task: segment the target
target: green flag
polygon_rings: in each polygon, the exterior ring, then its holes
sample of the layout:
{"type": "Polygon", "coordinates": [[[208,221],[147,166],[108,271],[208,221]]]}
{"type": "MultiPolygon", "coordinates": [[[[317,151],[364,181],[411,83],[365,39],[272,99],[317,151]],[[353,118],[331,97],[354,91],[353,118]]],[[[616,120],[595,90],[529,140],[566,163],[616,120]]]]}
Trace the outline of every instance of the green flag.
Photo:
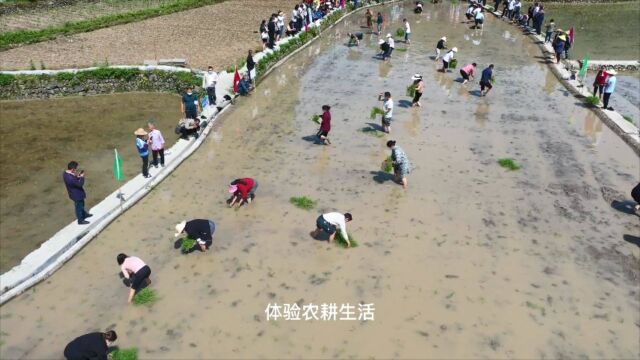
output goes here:
{"type": "Polygon", "coordinates": [[[117,149],[114,149],[115,155],[113,167],[114,176],[117,181],[123,181],[124,179],[124,175],[122,171],[122,161],[117,151],[117,149]]]}
{"type": "Polygon", "coordinates": [[[590,56],[586,55],[582,62],[582,65],[580,70],[578,76],[582,78],[586,75],[589,58],[589,57],[590,56]]]}

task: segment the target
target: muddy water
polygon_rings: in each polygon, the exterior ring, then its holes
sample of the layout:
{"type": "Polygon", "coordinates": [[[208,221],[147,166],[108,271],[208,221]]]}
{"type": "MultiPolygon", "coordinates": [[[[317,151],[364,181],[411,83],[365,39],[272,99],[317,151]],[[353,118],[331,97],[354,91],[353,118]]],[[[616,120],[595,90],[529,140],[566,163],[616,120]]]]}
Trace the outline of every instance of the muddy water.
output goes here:
{"type": "Polygon", "coordinates": [[[167,147],[172,146],[176,139],[173,129],[180,116],[179,99],[176,95],[162,94],[135,93],[32,101],[4,101],[0,102],[0,212],[1,223],[0,232],[0,271],[4,272],[20,262],[23,257],[75,218],[73,203],[68,198],[61,176],[69,160],[76,160],[86,172],[87,207],[91,207],[117,188],[118,184],[112,176],[113,149],[118,148],[122,158],[125,177],[129,179],[139,173],[141,163],[135,148],[133,132],[139,127],[146,127],[147,119],[154,118],[165,137],[167,147]],[[57,216],[50,216],[53,211],[57,216]]]}
{"type": "Polygon", "coordinates": [[[58,358],[65,343],[82,332],[115,327],[122,347],[138,346],[142,358],[557,358],[561,357],[638,358],[639,315],[638,270],[639,247],[629,242],[640,234],[639,218],[614,210],[609,203],[624,198],[638,177],[638,160],[631,150],[576,101],[535,58],[539,50],[498,20],[489,19],[483,32],[474,32],[458,22],[464,13],[457,7],[428,5],[420,18],[399,6],[385,8],[393,31],[405,15],[413,23],[414,43],[407,52],[397,51],[389,64],[373,59],[375,37],[368,34],[359,49],[344,48],[345,34],[359,28],[359,17],[343,23],[269,76],[252,96],[230,111],[205,145],[158,188],[96,238],[83,251],[48,280],[0,308],[3,358],[58,358]],[[265,321],[266,304],[273,303],[375,303],[375,321],[265,321]],[[437,39],[445,34],[459,50],[461,62],[496,63],[497,85],[487,98],[479,98],[477,84],[459,85],[455,73],[439,74],[429,56],[437,39]],[[126,290],[117,279],[116,254],[121,251],[141,256],[151,265],[153,285],[163,298],[149,309],[126,306],[126,290]],[[212,253],[180,255],[173,248],[173,225],[181,219],[210,217],[218,223],[212,253]],[[349,228],[361,246],[346,251],[308,237],[318,213],[331,210],[350,211],[355,217],[349,228]],[[394,137],[407,152],[415,167],[406,192],[378,170],[388,153],[383,143],[394,137]],[[363,133],[377,93],[390,90],[397,103],[391,137],[378,137],[363,133]],[[255,205],[233,211],[224,207],[226,183],[240,176],[253,176],[261,183],[255,205]],[[325,103],[333,105],[332,147],[319,146],[307,140],[317,128],[309,119],[325,103]],[[412,73],[421,72],[428,83],[422,109],[409,109],[404,92],[412,73]],[[304,195],[318,200],[317,208],[309,212],[289,205],[289,197],[304,195]],[[508,173],[495,164],[501,157],[514,157],[524,168],[508,173]]]}

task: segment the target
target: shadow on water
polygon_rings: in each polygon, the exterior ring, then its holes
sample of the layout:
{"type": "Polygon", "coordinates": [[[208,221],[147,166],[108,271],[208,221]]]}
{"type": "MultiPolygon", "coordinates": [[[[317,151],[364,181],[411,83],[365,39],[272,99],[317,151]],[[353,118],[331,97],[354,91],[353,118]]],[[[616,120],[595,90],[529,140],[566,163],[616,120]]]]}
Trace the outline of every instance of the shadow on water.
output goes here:
{"type": "Polygon", "coordinates": [[[369,126],[362,129],[363,132],[374,131],[384,132],[384,128],[380,125],[375,123],[367,122],[369,123],[365,123],[369,126]]]}
{"type": "Polygon", "coordinates": [[[615,200],[610,204],[612,208],[623,213],[631,215],[635,215],[640,217],[635,210],[634,206],[635,208],[636,203],[633,201],[628,200],[624,201],[619,201],[615,200]]]}
{"type": "Polygon", "coordinates": [[[640,247],[640,237],[635,236],[626,234],[624,236],[623,234],[623,239],[628,242],[637,246],[640,247]]]}
{"type": "Polygon", "coordinates": [[[322,145],[324,143],[322,143],[317,135],[310,135],[302,137],[302,140],[318,145],[322,145]]]}
{"type": "Polygon", "coordinates": [[[481,91],[479,90],[472,90],[468,92],[470,93],[469,94],[474,96],[481,97],[481,91]]]}
{"type": "Polygon", "coordinates": [[[394,175],[383,171],[377,170],[379,171],[372,171],[369,173],[373,175],[373,180],[378,183],[382,184],[388,181],[395,181],[395,179],[394,175]]]}
{"type": "Polygon", "coordinates": [[[404,108],[410,108],[412,104],[412,102],[407,100],[399,100],[398,102],[398,106],[404,108]]]}

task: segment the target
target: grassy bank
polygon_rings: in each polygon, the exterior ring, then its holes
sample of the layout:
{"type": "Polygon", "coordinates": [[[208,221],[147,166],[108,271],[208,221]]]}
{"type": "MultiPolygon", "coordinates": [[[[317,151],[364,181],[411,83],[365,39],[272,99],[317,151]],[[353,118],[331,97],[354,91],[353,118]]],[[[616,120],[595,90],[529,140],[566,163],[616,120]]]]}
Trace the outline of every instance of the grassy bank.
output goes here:
{"type": "Polygon", "coordinates": [[[178,12],[222,2],[227,0],[176,0],[175,2],[157,7],[125,13],[114,14],[97,17],[92,19],[66,23],[60,26],[53,26],[42,29],[34,30],[21,30],[0,34],[0,51],[24,44],[30,44],[54,39],[62,35],[66,36],[86,32],[117,25],[130,23],[178,12]]]}

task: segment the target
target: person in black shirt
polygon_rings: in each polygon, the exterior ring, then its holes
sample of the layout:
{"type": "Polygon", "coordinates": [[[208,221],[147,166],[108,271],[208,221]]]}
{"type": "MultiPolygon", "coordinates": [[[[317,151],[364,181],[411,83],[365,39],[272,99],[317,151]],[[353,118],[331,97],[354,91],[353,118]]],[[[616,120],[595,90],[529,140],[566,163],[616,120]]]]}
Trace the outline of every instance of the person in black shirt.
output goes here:
{"type": "Polygon", "coordinates": [[[215,225],[213,221],[204,219],[196,219],[189,221],[183,221],[176,225],[176,232],[175,237],[185,234],[191,239],[196,240],[202,251],[206,251],[212,244],[212,237],[215,231],[215,225]]]}
{"type": "Polygon", "coordinates": [[[109,345],[117,340],[117,335],[115,331],[111,330],[104,333],[100,332],[89,333],[76,338],[67,345],[64,350],[64,355],[67,360],[108,360],[107,354],[109,345]]]}
{"type": "Polygon", "coordinates": [[[252,77],[252,71],[254,70],[255,66],[255,62],[253,58],[253,52],[254,51],[250,50],[248,52],[247,60],[246,58],[247,69],[249,77],[249,81],[252,82],[253,82],[255,75],[255,73],[252,77]]]}
{"type": "Polygon", "coordinates": [[[277,28],[276,23],[277,18],[275,14],[272,14],[270,19],[267,25],[269,41],[267,46],[271,49],[273,49],[275,45],[276,29],[277,28]]]}

